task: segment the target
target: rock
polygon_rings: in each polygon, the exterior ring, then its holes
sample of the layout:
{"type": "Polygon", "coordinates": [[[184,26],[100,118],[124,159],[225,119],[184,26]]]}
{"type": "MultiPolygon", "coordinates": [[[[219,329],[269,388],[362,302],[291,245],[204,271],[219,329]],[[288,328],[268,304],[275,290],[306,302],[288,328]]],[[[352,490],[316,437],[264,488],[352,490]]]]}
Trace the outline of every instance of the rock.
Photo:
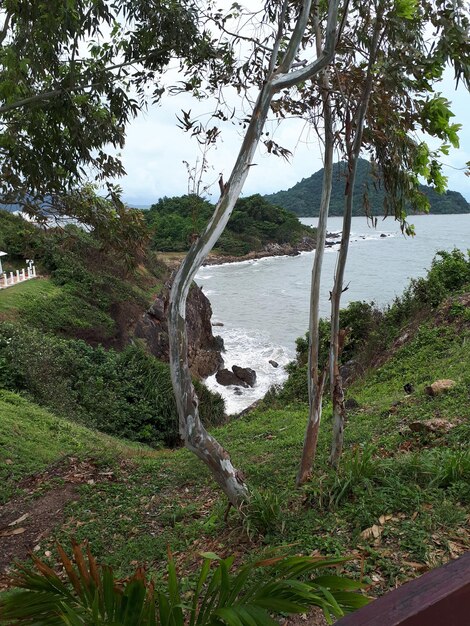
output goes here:
{"type": "Polygon", "coordinates": [[[243,393],[241,389],[239,388],[241,387],[235,387],[234,391],[234,395],[240,396],[244,394],[243,393]]]}
{"type": "Polygon", "coordinates": [[[347,410],[352,410],[356,409],[360,407],[360,405],[356,399],[352,397],[346,399],[344,405],[347,410]]]}
{"type": "Polygon", "coordinates": [[[222,327],[225,325],[221,322],[212,322],[212,326],[215,327],[222,327]]]}
{"type": "Polygon", "coordinates": [[[269,363],[273,366],[271,367],[277,368],[279,365],[279,363],[273,360],[269,360],[269,363]]]}
{"type": "Polygon", "coordinates": [[[165,300],[161,297],[157,297],[153,303],[148,310],[148,314],[154,318],[159,321],[163,321],[166,317],[165,312],[165,300]]]}
{"type": "Polygon", "coordinates": [[[355,375],[359,364],[355,360],[351,360],[340,366],[340,374],[342,378],[344,386],[351,382],[355,375]]]}
{"type": "Polygon", "coordinates": [[[244,381],[239,378],[235,373],[225,368],[220,370],[216,374],[216,381],[220,384],[224,386],[234,385],[240,387],[248,388],[249,385],[244,381]]]}
{"type": "Polygon", "coordinates": [[[434,432],[447,432],[457,425],[441,418],[432,418],[427,420],[413,422],[409,424],[410,431],[417,432],[427,433],[434,432]]]}
{"type": "Polygon", "coordinates": [[[248,386],[252,387],[255,385],[257,376],[255,371],[253,369],[240,367],[236,365],[233,365],[232,368],[233,373],[242,381],[246,383],[248,386]]]}
{"type": "MultiPolygon", "coordinates": [[[[210,303],[199,287],[193,286],[189,292],[186,315],[188,328],[188,357],[189,365],[192,375],[198,378],[204,378],[213,374],[224,364],[221,354],[223,347],[222,337],[214,336],[212,332],[211,319],[212,311],[210,303]]],[[[166,316],[171,284],[169,281],[147,312],[140,316],[136,323],[133,332],[134,336],[143,340],[151,354],[160,360],[168,362],[169,358],[169,346],[168,329],[166,316]]]]}
{"type": "Polygon", "coordinates": [[[385,233],[381,233],[380,236],[382,238],[386,238],[387,236],[385,233]]]}
{"type": "Polygon", "coordinates": [[[410,394],[414,392],[414,387],[412,383],[406,383],[403,388],[406,394],[410,394]]]}
{"type": "Polygon", "coordinates": [[[456,384],[456,382],[450,379],[440,379],[425,388],[425,392],[429,395],[433,397],[439,395],[448,391],[453,388],[456,384]]]}

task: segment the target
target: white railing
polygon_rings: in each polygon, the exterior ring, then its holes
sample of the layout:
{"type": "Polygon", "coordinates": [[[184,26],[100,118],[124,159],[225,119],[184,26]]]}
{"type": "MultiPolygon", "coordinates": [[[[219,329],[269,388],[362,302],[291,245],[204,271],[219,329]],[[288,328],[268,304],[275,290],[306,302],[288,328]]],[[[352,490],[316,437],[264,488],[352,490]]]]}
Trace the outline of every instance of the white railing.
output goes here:
{"type": "Polygon", "coordinates": [[[16,270],[16,273],[11,271],[8,273],[4,272],[0,285],[3,288],[9,287],[15,285],[19,283],[37,277],[35,265],[31,264],[26,268],[20,270],[16,270]]]}

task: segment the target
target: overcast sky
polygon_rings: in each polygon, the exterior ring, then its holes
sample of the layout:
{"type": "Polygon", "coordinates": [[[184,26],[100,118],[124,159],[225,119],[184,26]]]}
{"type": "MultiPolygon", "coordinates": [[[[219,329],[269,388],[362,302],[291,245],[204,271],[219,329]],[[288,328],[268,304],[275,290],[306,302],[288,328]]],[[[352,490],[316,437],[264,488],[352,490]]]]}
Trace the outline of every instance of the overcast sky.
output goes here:
{"type": "MultiPolygon", "coordinates": [[[[164,97],[161,105],[151,107],[129,126],[126,145],[122,156],[127,175],[119,181],[124,191],[124,200],[131,205],[150,205],[161,197],[180,195],[188,193],[188,172],[183,160],[194,166],[199,154],[197,142],[177,127],[176,115],[180,115],[181,109],[191,109],[193,115],[201,115],[201,120],[206,121],[212,109],[210,101],[198,102],[186,95],[180,96],[164,97]]],[[[243,193],[247,195],[258,193],[264,194],[290,188],[302,179],[308,177],[322,167],[321,152],[317,140],[301,120],[284,120],[280,126],[270,124],[269,129],[277,143],[294,152],[290,162],[266,153],[265,148],[259,149],[255,160],[256,166],[251,168],[243,193]]],[[[445,159],[444,174],[449,178],[449,189],[460,191],[470,202],[470,178],[461,170],[470,159],[470,94],[462,87],[455,91],[450,71],[443,81],[441,91],[453,104],[454,120],[462,125],[460,136],[460,148],[452,151],[445,159]]],[[[228,122],[222,128],[221,137],[216,147],[211,149],[208,155],[210,168],[204,177],[205,184],[213,183],[211,200],[217,200],[219,172],[227,179],[241,143],[241,130],[237,123],[228,122]]]]}

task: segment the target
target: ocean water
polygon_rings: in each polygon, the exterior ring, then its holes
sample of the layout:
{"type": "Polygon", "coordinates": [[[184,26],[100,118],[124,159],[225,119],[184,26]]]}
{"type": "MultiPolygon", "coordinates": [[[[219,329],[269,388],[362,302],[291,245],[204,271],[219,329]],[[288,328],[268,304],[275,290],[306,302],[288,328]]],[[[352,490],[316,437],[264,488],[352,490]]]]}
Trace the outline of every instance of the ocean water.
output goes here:
{"type": "MultiPolygon", "coordinates": [[[[237,390],[219,385],[212,376],[206,382],[209,388],[223,394],[229,414],[239,412],[264,395],[271,385],[282,383],[286,377],[284,366],[295,356],[295,339],[306,332],[308,325],[309,293],[312,265],[315,252],[307,252],[295,257],[276,257],[201,268],[196,280],[210,300],[213,308],[213,322],[224,323],[223,327],[215,327],[213,331],[223,337],[226,349],[224,356],[225,366],[230,369],[233,364],[253,368],[257,373],[257,383],[254,388],[237,390]],[[268,360],[275,360],[280,366],[275,369],[268,360]]],[[[379,221],[376,229],[372,228],[365,218],[353,217],[351,238],[345,284],[348,288],[343,295],[342,303],[345,307],[350,301],[363,300],[383,306],[391,302],[395,296],[400,295],[411,279],[424,275],[437,251],[458,248],[467,251],[470,247],[470,215],[429,215],[410,218],[416,229],[415,238],[406,237],[401,234],[398,223],[391,219],[379,221]]],[[[323,317],[329,314],[329,292],[331,288],[337,256],[337,245],[325,251],[320,307],[323,317]]],[[[341,229],[341,218],[331,218],[328,222],[328,232],[337,234],[341,229]]],[[[317,219],[305,218],[302,222],[316,227],[317,219]]]]}

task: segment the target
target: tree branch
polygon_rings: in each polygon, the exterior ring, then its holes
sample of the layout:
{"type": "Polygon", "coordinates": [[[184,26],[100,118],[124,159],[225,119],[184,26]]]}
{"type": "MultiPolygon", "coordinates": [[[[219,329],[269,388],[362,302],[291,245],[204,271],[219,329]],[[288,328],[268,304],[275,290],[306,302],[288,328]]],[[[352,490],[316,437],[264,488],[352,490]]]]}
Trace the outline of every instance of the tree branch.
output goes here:
{"type": "Polygon", "coordinates": [[[331,61],[334,55],[336,43],[336,25],[338,13],[339,0],[330,0],[328,13],[327,28],[323,55],[305,67],[288,73],[280,73],[273,77],[272,85],[275,91],[291,87],[310,78],[326,67],[331,61]]]}

